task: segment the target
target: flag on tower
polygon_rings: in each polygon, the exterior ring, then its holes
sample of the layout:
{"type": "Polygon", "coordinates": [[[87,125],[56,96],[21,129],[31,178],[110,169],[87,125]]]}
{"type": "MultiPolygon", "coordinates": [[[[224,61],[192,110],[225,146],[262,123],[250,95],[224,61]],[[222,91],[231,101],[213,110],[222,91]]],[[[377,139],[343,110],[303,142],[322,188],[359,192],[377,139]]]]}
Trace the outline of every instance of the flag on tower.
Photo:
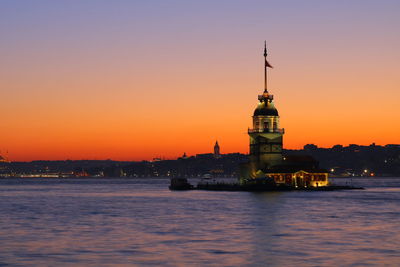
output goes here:
{"type": "Polygon", "coordinates": [[[268,64],[270,63],[265,59],[265,67],[273,68],[272,65],[268,64]]]}

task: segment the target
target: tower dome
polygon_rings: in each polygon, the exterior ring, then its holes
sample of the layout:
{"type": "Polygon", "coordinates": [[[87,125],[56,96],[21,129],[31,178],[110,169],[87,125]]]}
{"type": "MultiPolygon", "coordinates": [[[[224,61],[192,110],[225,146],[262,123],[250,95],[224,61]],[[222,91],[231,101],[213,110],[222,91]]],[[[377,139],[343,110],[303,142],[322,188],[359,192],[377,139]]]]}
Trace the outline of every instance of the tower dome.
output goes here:
{"type": "Polygon", "coordinates": [[[255,110],[253,115],[256,116],[279,116],[278,113],[278,112],[274,105],[272,101],[264,101],[260,102],[255,110]]]}

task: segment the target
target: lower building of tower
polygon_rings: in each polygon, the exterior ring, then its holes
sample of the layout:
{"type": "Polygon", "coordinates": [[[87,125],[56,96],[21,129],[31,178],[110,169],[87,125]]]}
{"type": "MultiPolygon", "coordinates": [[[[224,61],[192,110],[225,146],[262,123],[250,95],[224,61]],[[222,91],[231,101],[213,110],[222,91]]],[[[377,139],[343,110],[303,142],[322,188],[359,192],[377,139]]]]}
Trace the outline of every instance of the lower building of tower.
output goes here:
{"type": "Polygon", "coordinates": [[[319,187],[328,185],[328,172],[324,169],[319,168],[318,163],[315,159],[310,156],[291,156],[283,156],[282,164],[276,165],[271,167],[265,171],[265,177],[269,179],[273,179],[277,185],[283,185],[295,187],[319,187]]]}

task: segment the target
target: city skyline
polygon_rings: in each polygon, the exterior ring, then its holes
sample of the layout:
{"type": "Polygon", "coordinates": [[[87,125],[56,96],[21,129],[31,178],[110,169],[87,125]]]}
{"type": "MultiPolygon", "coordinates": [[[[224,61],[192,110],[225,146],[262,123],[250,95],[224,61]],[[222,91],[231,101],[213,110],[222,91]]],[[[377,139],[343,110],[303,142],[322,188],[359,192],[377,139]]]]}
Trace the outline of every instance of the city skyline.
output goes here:
{"type": "Polygon", "coordinates": [[[311,143],[325,148],[340,144],[380,145],[399,143],[400,128],[396,123],[400,115],[396,100],[400,98],[398,69],[400,37],[398,32],[400,4],[395,1],[379,3],[373,1],[329,2],[306,1],[300,4],[293,1],[283,4],[271,1],[186,3],[178,1],[161,2],[149,4],[120,1],[111,3],[90,1],[79,3],[41,1],[37,4],[6,1],[0,3],[0,32],[4,38],[0,46],[0,86],[3,101],[0,110],[3,115],[0,146],[2,151],[8,150],[10,160],[23,161],[42,159],[98,159],[131,160],[151,159],[159,155],[169,158],[180,157],[184,151],[189,155],[210,152],[216,139],[220,142],[222,153],[248,153],[247,128],[251,126],[250,115],[256,106],[253,96],[263,89],[263,41],[267,38],[268,59],[273,67],[268,74],[269,91],[277,97],[275,103],[280,112],[282,126],[287,132],[284,137],[285,149],[295,149],[311,143]]]}

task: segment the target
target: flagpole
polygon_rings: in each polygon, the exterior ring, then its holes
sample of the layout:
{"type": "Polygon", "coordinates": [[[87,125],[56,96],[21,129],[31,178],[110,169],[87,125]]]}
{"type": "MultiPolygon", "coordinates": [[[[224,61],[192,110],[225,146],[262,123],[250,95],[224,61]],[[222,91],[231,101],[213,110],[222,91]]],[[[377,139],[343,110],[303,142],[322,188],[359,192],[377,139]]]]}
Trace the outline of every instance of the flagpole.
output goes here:
{"type": "Polygon", "coordinates": [[[266,44],[266,40],[264,43],[264,59],[265,57],[264,64],[264,82],[265,92],[268,92],[267,87],[267,58],[266,60],[267,55],[266,44]]]}

